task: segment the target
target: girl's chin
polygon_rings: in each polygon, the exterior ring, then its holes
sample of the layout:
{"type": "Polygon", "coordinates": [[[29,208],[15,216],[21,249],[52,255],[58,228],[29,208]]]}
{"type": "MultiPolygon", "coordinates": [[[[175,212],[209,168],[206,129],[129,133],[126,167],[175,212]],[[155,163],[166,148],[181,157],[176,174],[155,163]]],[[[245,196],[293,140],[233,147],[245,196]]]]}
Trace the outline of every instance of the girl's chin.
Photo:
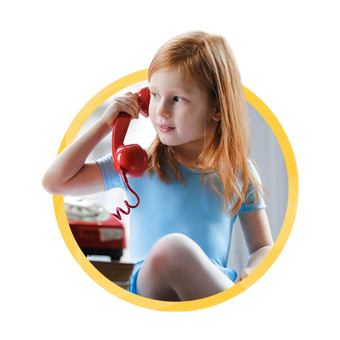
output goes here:
{"type": "Polygon", "coordinates": [[[162,144],[168,146],[178,146],[182,144],[177,142],[177,143],[173,140],[169,139],[171,138],[165,138],[159,135],[159,138],[162,144]]]}

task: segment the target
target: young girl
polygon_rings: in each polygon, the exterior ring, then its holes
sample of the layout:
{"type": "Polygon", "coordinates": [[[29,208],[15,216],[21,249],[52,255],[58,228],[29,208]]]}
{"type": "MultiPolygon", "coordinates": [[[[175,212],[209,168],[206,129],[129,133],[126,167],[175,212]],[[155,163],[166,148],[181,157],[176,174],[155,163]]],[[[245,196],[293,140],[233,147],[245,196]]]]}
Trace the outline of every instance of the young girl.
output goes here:
{"type": "MultiPolygon", "coordinates": [[[[157,133],[157,137],[148,150],[149,165],[147,171],[139,178],[129,178],[129,184],[140,196],[140,205],[131,212],[130,262],[136,263],[131,279],[131,292],[153,299],[169,301],[180,301],[204,298],[226,290],[249,275],[269,252],[273,242],[262,196],[262,189],[257,172],[248,158],[250,147],[250,137],[246,107],[238,70],[232,53],[224,38],[202,32],[190,32],[173,38],[160,48],[151,63],[148,76],[151,98],[149,109],[151,121],[157,133]],[[238,274],[227,266],[232,229],[237,216],[239,216],[250,255],[247,267],[238,274]]],[[[118,187],[126,189],[129,203],[135,200],[113,167],[112,154],[93,162],[86,162],[87,157],[100,140],[111,132],[114,122],[120,112],[125,112],[138,119],[139,111],[136,97],[132,92],[114,99],[101,118],[89,131],[77,139],[57,157],[43,178],[43,187],[52,194],[86,195],[118,187]]]]}

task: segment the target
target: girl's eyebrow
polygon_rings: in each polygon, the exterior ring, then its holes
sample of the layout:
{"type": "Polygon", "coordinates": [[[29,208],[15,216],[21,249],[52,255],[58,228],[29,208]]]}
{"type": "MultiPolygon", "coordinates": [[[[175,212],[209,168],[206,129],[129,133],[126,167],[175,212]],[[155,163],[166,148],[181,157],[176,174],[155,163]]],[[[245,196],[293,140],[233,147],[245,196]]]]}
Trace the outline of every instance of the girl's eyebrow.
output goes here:
{"type": "MultiPolygon", "coordinates": [[[[176,93],[183,93],[187,95],[192,95],[193,93],[193,92],[188,90],[184,88],[173,88],[171,89],[167,89],[167,92],[170,92],[175,94],[176,93]]],[[[149,85],[150,92],[151,91],[158,91],[156,87],[149,85]]]]}

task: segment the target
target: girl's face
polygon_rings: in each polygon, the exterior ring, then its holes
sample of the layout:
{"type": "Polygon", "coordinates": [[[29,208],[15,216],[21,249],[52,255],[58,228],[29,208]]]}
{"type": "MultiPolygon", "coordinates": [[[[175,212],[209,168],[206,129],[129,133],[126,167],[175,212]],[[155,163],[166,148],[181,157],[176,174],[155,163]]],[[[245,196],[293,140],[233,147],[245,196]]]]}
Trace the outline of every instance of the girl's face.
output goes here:
{"type": "Polygon", "coordinates": [[[218,121],[220,120],[220,115],[215,106],[208,105],[206,95],[202,93],[198,86],[184,80],[179,74],[177,68],[173,68],[169,70],[156,72],[151,76],[150,83],[151,99],[149,108],[149,112],[152,123],[162,143],[169,146],[179,147],[180,150],[195,157],[197,157],[203,150],[205,143],[209,143],[213,139],[218,121]]]}

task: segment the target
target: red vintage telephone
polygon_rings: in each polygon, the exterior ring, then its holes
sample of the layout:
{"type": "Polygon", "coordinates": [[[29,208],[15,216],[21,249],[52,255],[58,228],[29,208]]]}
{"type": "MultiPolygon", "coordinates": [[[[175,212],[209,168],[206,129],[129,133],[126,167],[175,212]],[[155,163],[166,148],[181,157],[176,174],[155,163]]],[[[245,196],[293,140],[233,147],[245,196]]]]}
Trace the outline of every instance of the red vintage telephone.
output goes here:
{"type": "MultiPolygon", "coordinates": [[[[128,145],[125,146],[123,143],[132,117],[126,113],[120,113],[114,124],[112,134],[112,148],[113,164],[117,173],[121,175],[127,187],[137,198],[137,205],[132,206],[126,201],[123,202],[127,207],[127,211],[122,210],[121,208],[117,208],[117,214],[111,214],[118,219],[121,220],[120,212],[128,215],[130,212],[130,208],[135,208],[139,205],[140,201],[138,196],[130,187],[127,180],[127,177],[140,177],[148,167],[148,157],[146,151],[136,144],[128,145]]],[[[147,117],[149,116],[148,107],[149,109],[150,95],[149,87],[145,87],[135,94],[140,108],[140,113],[147,117]]]]}

